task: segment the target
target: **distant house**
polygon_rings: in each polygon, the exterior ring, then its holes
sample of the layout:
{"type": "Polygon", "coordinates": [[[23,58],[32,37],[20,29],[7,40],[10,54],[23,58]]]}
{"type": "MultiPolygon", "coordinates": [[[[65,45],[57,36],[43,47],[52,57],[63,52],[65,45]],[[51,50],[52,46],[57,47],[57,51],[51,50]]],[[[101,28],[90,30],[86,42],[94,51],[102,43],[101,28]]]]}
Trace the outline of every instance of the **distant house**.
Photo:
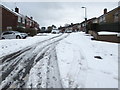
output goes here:
{"type": "Polygon", "coordinates": [[[58,29],[59,29],[61,33],[64,33],[65,31],[65,27],[60,26],[58,29]]]}
{"type": "MultiPolygon", "coordinates": [[[[88,26],[94,23],[98,23],[98,18],[94,17],[95,18],[88,19],[87,22],[87,28],[88,28],[90,27],[88,26]]],[[[86,27],[86,22],[84,21],[79,24],[80,31],[85,31],[86,27]]],[[[90,29],[88,29],[88,30],[89,30],[90,29]]]]}
{"type": "Polygon", "coordinates": [[[87,20],[87,24],[98,23],[98,18],[95,17],[87,20]]]}
{"type": "Polygon", "coordinates": [[[73,24],[72,27],[73,32],[80,31],[81,25],[80,23],[75,23],[77,24],[73,24]]]}
{"type": "Polygon", "coordinates": [[[73,30],[73,26],[71,25],[70,25],[66,27],[66,30],[73,30]]]}
{"type": "Polygon", "coordinates": [[[86,26],[85,21],[83,21],[82,23],[81,21],[81,26],[80,31],[85,31],[85,24],[86,26]]]}
{"type": "Polygon", "coordinates": [[[2,21],[0,24],[0,32],[1,30],[0,35],[3,31],[12,30],[16,30],[16,28],[20,27],[21,28],[25,28],[23,29],[28,28],[33,28],[37,30],[39,29],[39,24],[35,21],[34,21],[32,17],[30,18],[27,16],[23,15],[19,13],[19,8],[17,8],[16,6],[15,11],[9,9],[2,5],[0,5],[0,21],[2,21]]]}
{"type": "Polygon", "coordinates": [[[77,26],[77,31],[80,31],[81,27],[81,23],[78,23],[77,26]]]}

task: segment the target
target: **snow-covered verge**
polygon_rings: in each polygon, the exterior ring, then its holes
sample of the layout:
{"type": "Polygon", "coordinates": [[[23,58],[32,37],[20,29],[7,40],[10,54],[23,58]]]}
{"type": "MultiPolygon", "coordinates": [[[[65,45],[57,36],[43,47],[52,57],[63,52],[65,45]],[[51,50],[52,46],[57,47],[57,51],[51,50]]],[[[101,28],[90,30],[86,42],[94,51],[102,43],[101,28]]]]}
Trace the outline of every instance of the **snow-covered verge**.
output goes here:
{"type": "Polygon", "coordinates": [[[60,35],[58,34],[39,34],[33,37],[28,37],[25,39],[12,39],[0,40],[0,57],[4,56],[11,53],[18,51],[24,48],[32,45],[38,42],[44,41],[44,40],[60,35]]]}
{"type": "Polygon", "coordinates": [[[118,45],[117,43],[113,43],[97,41],[92,41],[90,36],[86,36],[84,33],[80,32],[78,33],[73,33],[68,37],[60,42],[59,43],[56,48],[58,60],[60,72],[61,79],[62,81],[63,87],[68,88],[118,88],[118,45]]]}
{"type": "Polygon", "coordinates": [[[109,32],[101,31],[97,33],[99,34],[97,35],[119,35],[119,33],[115,32],[109,32]]]}

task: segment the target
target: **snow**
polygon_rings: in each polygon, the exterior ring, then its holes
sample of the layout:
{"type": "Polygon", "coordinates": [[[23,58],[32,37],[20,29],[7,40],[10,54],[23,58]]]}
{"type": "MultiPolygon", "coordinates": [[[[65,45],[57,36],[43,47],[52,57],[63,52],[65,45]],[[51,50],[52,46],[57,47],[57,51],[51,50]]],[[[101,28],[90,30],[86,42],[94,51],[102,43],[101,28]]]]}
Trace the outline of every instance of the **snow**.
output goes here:
{"type": "Polygon", "coordinates": [[[41,70],[43,72],[47,72],[47,61],[48,57],[43,58],[40,62],[39,62],[31,69],[28,82],[26,86],[27,88],[31,88],[31,85],[32,85],[33,89],[34,88],[38,87],[36,88],[42,88],[40,87],[44,88],[46,87],[46,82],[47,74],[45,73],[41,73],[41,70]],[[41,85],[41,87],[36,86],[39,84],[41,85]],[[41,84],[40,80],[41,81],[43,82],[41,84]],[[43,64],[44,64],[44,65],[43,66],[43,64]],[[41,80],[41,79],[42,79],[43,80],[41,80]],[[31,84],[31,83],[32,83],[33,84],[31,84]]]}
{"type": "Polygon", "coordinates": [[[119,33],[115,32],[110,32],[102,31],[97,33],[99,34],[97,35],[117,35],[119,33]]]}
{"type": "Polygon", "coordinates": [[[72,88],[76,87],[85,88],[118,88],[118,44],[114,43],[103,42],[97,41],[91,41],[91,37],[87,36],[83,33],[72,33],[69,37],[63,40],[57,45],[56,50],[57,48],[57,53],[59,64],[60,72],[62,80],[63,84],[64,82],[64,87],[69,88],[67,87],[72,87],[72,88]],[[93,56],[99,56],[103,58],[101,59],[93,58],[95,57],[93,56]]]}
{"type": "MultiPolygon", "coordinates": [[[[50,40],[44,43],[40,44],[34,48],[34,44],[37,45],[37,43],[42,42],[56,36],[61,35],[59,34],[37,34],[39,35],[33,37],[29,37],[26,39],[12,39],[0,40],[0,57],[7,55],[14,52],[18,51],[27,47],[33,46],[32,50],[26,52],[22,54],[18,57],[19,58],[23,57],[21,62],[17,65],[18,69],[18,70],[11,72],[13,76],[12,77],[14,77],[21,68],[24,68],[24,64],[28,65],[25,63],[26,58],[32,57],[31,55],[37,52],[38,52],[35,58],[33,66],[30,71],[28,76],[24,77],[28,79],[26,79],[26,86],[24,87],[31,88],[42,88],[50,87],[77,88],[118,88],[118,44],[116,43],[105,42],[99,41],[95,41],[91,40],[91,36],[87,35],[83,32],[79,32],[75,33],[70,33],[67,37],[63,39],[63,37],[67,35],[68,34],[64,34],[61,39],[61,37],[58,37],[55,39],[50,40]],[[38,61],[39,62],[35,61],[43,54],[44,52],[44,54],[43,58],[38,61]],[[32,53],[27,56],[23,56],[26,55],[31,52],[32,53]],[[94,58],[97,57],[101,57],[101,59],[99,58],[94,58]],[[48,82],[52,81],[52,83],[48,82]]],[[[14,63],[18,61],[16,57],[11,63],[14,63]]],[[[8,77],[6,79],[11,81],[11,77],[8,77]]],[[[6,81],[2,82],[4,87],[5,82],[6,81]]],[[[13,83],[13,87],[15,84],[17,81],[13,83]]]]}
{"type": "Polygon", "coordinates": [[[47,39],[57,36],[56,34],[46,34],[42,33],[44,34],[39,34],[36,36],[32,37],[28,37],[25,39],[12,39],[0,40],[0,51],[1,49],[0,55],[1,57],[6,55],[10,53],[12,53],[16,51],[18,51],[26,47],[28,47],[38,42],[41,42],[47,39]]]}

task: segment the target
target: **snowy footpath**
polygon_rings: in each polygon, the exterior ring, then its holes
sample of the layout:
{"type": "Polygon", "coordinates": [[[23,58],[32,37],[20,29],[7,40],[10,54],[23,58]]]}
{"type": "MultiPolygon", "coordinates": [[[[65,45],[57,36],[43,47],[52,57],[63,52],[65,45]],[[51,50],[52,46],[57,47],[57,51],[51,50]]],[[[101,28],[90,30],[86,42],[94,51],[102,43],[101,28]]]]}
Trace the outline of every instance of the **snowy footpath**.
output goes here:
{"type": "Polygon", "coordinates": [[[82,32],[76,32],[78,33],[62,34],[40,34],[34,37],[30,37],[26,39],[14,40],[16,39],[10,40],[0,40],[0,79],[1,77],[0,89],[4,88],[8,89],[9,88],[118,88],[118,44],[116,43],[103,42],[97,41],[93,41],[91,40],[91,36],[87,35],[82,32]]]}
{"type": "Polygon", "coordinates": [[[60,42],[57,46],[56,48],[57,52],[58,60],[60,71],[61,78],[63,86],[63,87],[70,88],[118,88],[118,44],[116,43],[103,42],[97,41],[93,41],[91,40],[91,36],[85,34],[81,32],[82,33],[73,33],[68,37],[60,42]]]}

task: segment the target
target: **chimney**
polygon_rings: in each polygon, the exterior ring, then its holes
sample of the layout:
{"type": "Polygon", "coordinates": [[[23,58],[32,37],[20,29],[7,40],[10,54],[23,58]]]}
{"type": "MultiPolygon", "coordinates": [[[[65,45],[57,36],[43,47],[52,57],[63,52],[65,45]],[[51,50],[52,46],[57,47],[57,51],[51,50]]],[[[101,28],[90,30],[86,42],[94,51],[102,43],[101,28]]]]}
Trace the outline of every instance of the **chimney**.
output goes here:
{"type": "Polygon", "coordinates": [[[32,19],[33,19],[33,17],[29,17],[32,19]]]}
{"type": "Polygon", "coordinates": [[[16,7],[15,10],[15,12],[19,13],[19,8],[16,7]]]}
{"type": "Polygon", "coordinates": [[[104,9],[104,14],[107,14],[107,8],[104,9]]]}

